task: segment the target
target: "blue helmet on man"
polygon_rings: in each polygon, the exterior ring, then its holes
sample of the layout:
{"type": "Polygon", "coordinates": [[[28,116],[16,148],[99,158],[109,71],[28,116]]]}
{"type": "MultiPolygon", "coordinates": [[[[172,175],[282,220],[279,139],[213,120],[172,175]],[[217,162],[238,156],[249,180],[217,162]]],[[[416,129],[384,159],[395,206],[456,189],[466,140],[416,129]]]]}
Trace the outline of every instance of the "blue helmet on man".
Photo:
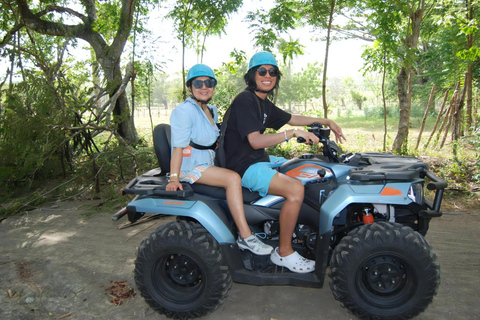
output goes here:
{"type": "Polygon", "coordinates": [[[272,65],[278,68],[278,65],[276,60],[274,56],[271,52],[266,51],[262,51],[254,54],[250,60],[249,65],[249,70],[255,67],[257,67],[261,65],[272,65]]]}

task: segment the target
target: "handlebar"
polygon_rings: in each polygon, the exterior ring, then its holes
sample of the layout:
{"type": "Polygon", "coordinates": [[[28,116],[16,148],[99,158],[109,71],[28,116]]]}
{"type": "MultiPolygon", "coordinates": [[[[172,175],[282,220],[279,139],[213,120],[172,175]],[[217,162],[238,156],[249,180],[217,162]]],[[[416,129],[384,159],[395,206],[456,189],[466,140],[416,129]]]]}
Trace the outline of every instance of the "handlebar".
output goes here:
{"type": "MultiPolygon", "coordinates": [[[[323,155],[328,158],[330,162],[335,163],[339,163],[338,155],[342,152],[335,142],[329,140],[331,130],[328,128],[324,128],[321,124],[317,123],[313,123],[308,131],[314,134],[319,138],[319,142],[323,144],[323,155]]],[[[296,139],[298,143],[305,143],[306,141],[302,136],[296,139]]]]}

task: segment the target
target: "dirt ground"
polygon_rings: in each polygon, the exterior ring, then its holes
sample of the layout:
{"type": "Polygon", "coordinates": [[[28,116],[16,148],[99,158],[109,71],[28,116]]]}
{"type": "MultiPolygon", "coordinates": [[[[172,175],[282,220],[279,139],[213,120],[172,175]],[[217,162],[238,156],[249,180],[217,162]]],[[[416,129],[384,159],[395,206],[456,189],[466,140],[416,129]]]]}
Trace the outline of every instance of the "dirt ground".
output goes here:
{"type": "MultiPolygon", "coordinates": [[[[136,291],[133,276],[133,269],[136,249],[142,239],[168,219],[163,218],[122,229],[117,228],[127,221],[126,217],[116,222],[111,220],[112,211],[89,214],[98,201],[65,202],[47,205],[30,212],[3,220],[0,224],[0,319],[133,319],[166,319],[152,311],[136,291]],[[120,292],[120,296],[111,296],[120,292]]],[[[432,220],[427,238],[437,255],[441,266],[441,283],[438,294],[428,309],[417,318],[423,320],[480,319],[480,239],[479,235],[480,212],[451,207],[445,208],[443,217],[432,220]]],[[[354,318],[335,300],[328,286],[318,289],[281,286],[271,286],[261,287],[233,284],[227,299],[217,311],[203,319],[211,320],[230,319],[258,320],[317,319],[350,319],[354,318]]]]}

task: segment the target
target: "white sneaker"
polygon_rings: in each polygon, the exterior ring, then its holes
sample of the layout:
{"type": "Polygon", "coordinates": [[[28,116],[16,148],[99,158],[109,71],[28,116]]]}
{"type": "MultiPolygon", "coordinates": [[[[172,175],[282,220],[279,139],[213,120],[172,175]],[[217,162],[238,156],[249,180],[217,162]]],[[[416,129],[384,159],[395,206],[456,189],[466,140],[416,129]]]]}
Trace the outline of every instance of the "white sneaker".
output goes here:
{"type": "Polygon", "coordinates": [[[253,234],[247,238],[244,239],[240,236],[238,236],[237,243],[240,249],[248,250],[257,255],[270,255],[273,250],[273,247],[269,245],[265,244],[254,235],[253,234]]]}

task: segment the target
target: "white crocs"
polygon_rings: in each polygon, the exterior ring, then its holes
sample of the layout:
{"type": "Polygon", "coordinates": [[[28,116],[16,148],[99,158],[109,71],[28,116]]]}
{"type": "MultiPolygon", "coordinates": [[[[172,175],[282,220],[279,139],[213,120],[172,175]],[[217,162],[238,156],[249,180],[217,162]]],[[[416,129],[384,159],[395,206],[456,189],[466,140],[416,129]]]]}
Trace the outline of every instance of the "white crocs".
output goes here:
{"type": "Polygon", "coordinates": [[[295,251],[295,252],[285,257],[281,257],[278,253],[278,247],[270,254],[270,260],[276,265],[288,268],[291,271],[297,273],[307,273],[311,272],[315,270],[315,261],[307,259],[303,257],[295,251]]]}

